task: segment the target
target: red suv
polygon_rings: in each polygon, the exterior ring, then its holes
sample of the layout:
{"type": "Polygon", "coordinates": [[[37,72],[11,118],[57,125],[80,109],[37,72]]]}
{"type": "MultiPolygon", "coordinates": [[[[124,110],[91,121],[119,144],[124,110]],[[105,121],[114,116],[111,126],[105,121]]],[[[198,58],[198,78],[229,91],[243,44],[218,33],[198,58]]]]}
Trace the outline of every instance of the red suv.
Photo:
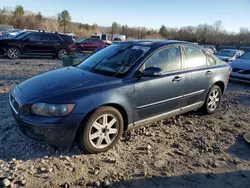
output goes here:
{"type": "Polygon", "coordinates": [[[86,51],[90,51],[94,52],[96,49],[104,47],[107,45],[106,43],[99,39],[94,39],[90,38],[83,41],[83,42],[79,44],[78,42],[77,44],[76,51],[79,52],[86,51]]]}

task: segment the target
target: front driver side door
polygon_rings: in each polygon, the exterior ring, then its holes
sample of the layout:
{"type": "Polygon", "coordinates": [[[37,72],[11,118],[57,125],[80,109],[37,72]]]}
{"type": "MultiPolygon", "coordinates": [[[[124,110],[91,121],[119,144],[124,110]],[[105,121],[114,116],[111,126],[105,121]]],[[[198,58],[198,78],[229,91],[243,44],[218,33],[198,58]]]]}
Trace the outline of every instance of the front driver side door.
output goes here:
{"type": "Polygon", "coordinates": [[[143,77],[135,83],[135,113],[134,119],[135,125],[140,123],[142,121],[146,121],[155,117],[164,116],[168,114],[173,113],[179,112],[183,96],[183,85],[185,78],[185,74],[182,73],[182,62],[180,46],[171,46],[162,49],[153,54],[142,66],[139,71],[143,72],[144,69],[148,67],[158,67],[162,69],[163,73],[160,77],[143,77]]]}
{"type": "Polygon", "coordinates": [[[40,33],[36,33],[32,34],[25,38],[24,41],[23,45],[24,53],[39,53],[41,50],[41,46],[42,42],[41,35],[40,33]]]}

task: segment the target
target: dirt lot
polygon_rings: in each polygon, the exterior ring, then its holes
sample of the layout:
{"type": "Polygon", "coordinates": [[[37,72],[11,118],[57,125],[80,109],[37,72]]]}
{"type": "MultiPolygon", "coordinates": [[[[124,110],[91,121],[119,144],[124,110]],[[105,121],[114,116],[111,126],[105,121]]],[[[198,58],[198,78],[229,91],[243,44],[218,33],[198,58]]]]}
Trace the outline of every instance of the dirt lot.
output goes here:
{"type": "Polygon", "coordinates": [[[250,105],[250,85],[235,83],[230,83],[218,113],[211,116],[207,116],[194,112],[176,117],[125,133],[124,137],[115,148],[105,153],[90,155],[83,152],[76,145],[69,149],[59,149],[27,139],[17,130],[8,105],[8,92],[11,86],[39,73],[53,69],[61,66],[59,60],[37,59],[25,59],[14,61],[1,58],[0,63],[0,182],[11,187],[17,187],[21,186],[34,188],[43,187],[115,187],[119,188],[134,187],[150,188],[155,187],[194,187],[199,188],[222,187],[228,188],[233,187],[250,188],[250,145],[244,141],[242,135],[249,129],[250,105]]]}

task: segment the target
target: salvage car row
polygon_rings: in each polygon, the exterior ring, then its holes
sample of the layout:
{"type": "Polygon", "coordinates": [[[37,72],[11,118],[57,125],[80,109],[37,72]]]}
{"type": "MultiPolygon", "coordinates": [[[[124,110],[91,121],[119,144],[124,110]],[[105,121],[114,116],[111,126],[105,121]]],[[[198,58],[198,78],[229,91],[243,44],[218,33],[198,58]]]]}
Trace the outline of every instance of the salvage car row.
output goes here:
{"type": "MultiPolygon", "coordinates": [[[[77,52],[87,51],[94,52],[111,44],[112,42],[110,34],[92,34],[90,38],[82,38],[76,41],[74,34],[65,34],[54,32],[49,32],[38,30],[29,30],[13,29],[9,29],[0,32],[0,54],[4,55],[11,59],[16,59],[22,56],[28,56],[30,55],[35,56],[39,56],[43,55],[48,56],[57,57],[61,59],[64,57],[77,52]]],[[[126,40],[126,35],[119,35],[115,34],[113,39],[114,43],[119,42],[126,40]]]]}

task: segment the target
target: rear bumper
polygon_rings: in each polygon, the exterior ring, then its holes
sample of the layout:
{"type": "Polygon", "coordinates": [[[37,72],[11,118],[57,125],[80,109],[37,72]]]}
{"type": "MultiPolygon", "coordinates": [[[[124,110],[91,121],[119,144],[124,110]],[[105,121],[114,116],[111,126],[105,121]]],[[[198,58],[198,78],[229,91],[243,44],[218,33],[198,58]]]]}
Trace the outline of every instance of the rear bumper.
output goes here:
{"type": "Polygon", "coordinates": [[[11,107],[13,116],[16,122],[16,125],[21,132],[27,137],[34,140],[54,146],[66,148],[71,147],[74,141],[75,136],[78,126],[82,120],[83,116],[82,114],[73,115],[73,114],[66,117],[58,118],[38,117],[40,116],[32,115],[18,116],[11,107]]]}

